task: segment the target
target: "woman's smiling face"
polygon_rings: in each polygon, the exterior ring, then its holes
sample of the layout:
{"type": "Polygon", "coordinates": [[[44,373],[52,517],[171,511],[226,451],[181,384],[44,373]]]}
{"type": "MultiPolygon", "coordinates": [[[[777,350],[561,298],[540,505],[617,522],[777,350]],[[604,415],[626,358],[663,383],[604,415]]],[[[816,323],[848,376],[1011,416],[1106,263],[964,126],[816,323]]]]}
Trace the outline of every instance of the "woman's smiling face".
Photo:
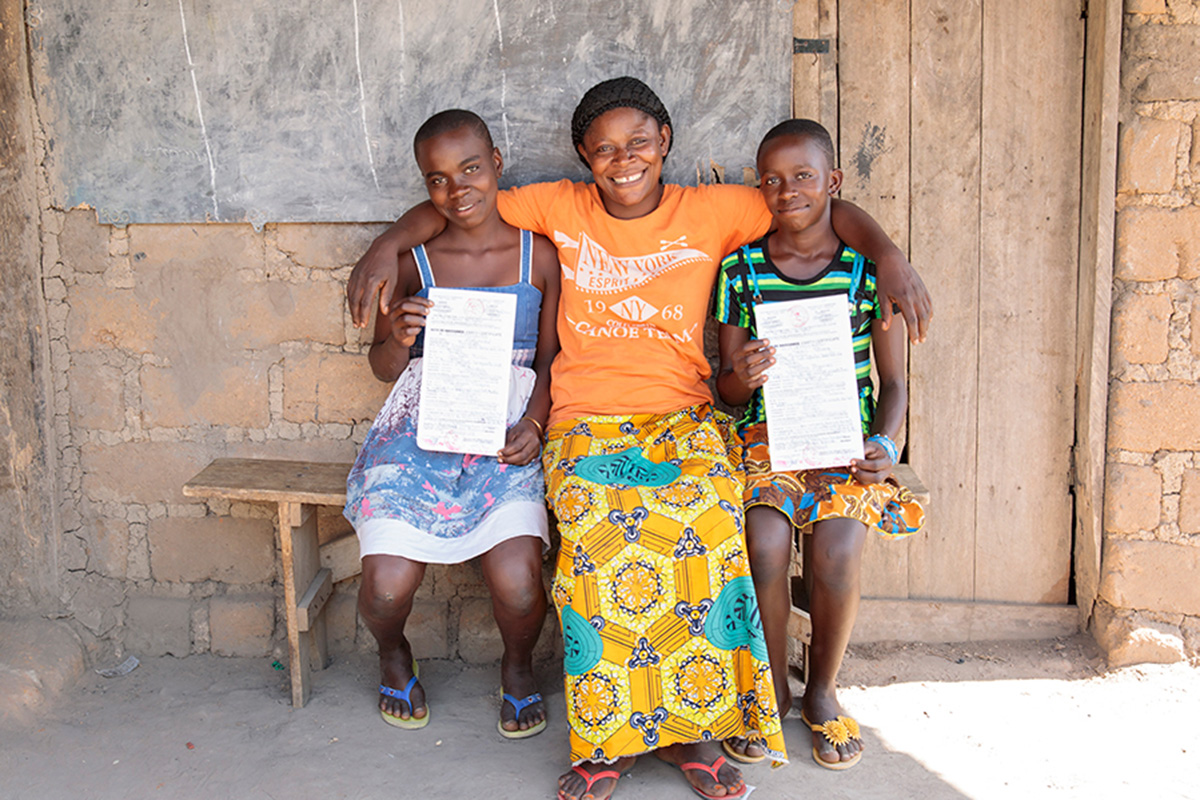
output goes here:
{"type": "Polygon", "coordinates": [[[606,210],[614,217],[628,219],[644,216],[657,208],[663,193],[661,178],[664,158],[669,150],[671,132],[668,126],[660,126],[653,117],[635,108],[622,107],[610,110],[595,119],[584,134],[579,152],[589,164],[606,210]]]}

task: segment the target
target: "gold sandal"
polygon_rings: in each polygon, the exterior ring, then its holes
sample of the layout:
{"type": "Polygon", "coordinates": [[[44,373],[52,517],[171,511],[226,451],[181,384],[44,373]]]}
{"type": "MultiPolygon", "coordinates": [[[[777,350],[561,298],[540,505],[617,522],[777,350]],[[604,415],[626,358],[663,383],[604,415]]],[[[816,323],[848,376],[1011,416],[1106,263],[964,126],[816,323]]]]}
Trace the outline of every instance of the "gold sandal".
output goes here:
{"type": "MultiPolygon", "coordinates": [[[[862,741],[860,729],[856,720],[850,717],[840,715],[819,725],[811,722],[801,709],[801,719],[811,730],[822,734],[826,740],[835,746],[847,744],[851,740],[862,741]]],[[[848,760],[835,762],[828,762],[820,757],[817,746],[813,744],[812,751],[813,760],[821,766],[833,770],[845,770],[857,764],[861,759],[862,754],[861,750],[848,760]]]]}

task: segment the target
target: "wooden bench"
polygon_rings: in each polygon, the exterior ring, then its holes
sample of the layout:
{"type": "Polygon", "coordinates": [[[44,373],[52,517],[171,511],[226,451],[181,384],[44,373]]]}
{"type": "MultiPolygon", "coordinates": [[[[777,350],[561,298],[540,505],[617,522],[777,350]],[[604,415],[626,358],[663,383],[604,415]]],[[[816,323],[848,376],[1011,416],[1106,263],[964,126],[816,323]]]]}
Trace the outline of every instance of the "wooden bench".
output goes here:
{"type": "MultiPolygon", "coordinates": [[[[311,668],[322,669],[329,664],[324,611],[334,583],[360,573],[357,538],[349,536],[319,547],[315,512],[318,505],[344,506],[346,479],[352,464],[252,459],[216,459],[183,486],[183,495],[278,504],[281,556],[284,577],[292,700],[294,708],[303,707],[311,691],[311,668]]],[[[793,604],[787,634],[800,644],[801,664],[807,678],[808,647],[811,643],[812,631],[802,570],[792,577],[793,604]]],[[[928,507],[929,492],[908,464],[899,464],[893,474],[928,507]]]]}
{"type": "Polygon", "coordinates": [[[323,610],[332,592],[333,582],[358,573],[358,549],[355,537],[347,537],[344,544],[323,554],[318,546],[316,507],[322,505],[344,506],[347,475],[352,465],[348,463],[328,463],[251,459],[216,459],[183,486],[183,495],[190,497],[212,497],[243,501],[277,503],[279,516],[281,555],[284,579],[292,702],[295,708],[303,707],[311,692],[311,668],[323,669],[329,664],[325,622],[323,610]],[[346,574],[349,568],[347,556],[352,548],[353,572],[346,574]]]}

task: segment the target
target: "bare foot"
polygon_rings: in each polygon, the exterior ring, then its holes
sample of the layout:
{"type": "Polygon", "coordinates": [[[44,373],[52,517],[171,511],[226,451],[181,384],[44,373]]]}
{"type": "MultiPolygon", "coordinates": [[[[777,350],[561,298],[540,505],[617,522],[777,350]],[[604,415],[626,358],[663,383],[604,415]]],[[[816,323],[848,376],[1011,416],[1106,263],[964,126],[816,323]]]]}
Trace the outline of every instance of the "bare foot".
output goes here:
{"type": "MultiPolygon", "coordinates": [[[[844,712],[837,700],[836,689],[822,691],[815,689],[807,689],[802,702],[802,708],[805,718],[812,724],[820,725],[844,716],[844,712]]],[[[851,738],[844,743],[835,745],[822,732],[812,731],[812,740],[817,752],[817,757],[826,763],[834,765],[855,760],[863,752],[864,744],[861,738],[851,738]]]]}
{"type": "Polygon", "coordinates": [[[752,739],[742,736],[729,737],[723,741],[723,747],[732,758],[743,763],[758,763],[765,759],[766,749],[762,739],[752,739]]]}
{"type": "MultiPolygon", "coordinates": [[[[758,763],[765,759],[767,751],[765,742],[761,739],[752,739],[742,736],[735,736],[724,740],[723,745],[731,757],[743,763],[758,763]]],[[[776,688],[778,710],[781,720],[787,717],[792,705],[793,700],[790,688],[785,677],[781,688],[778,684],[776,688]]]]}
{"type": "Polygon", "coordinates": [[[619,776],[636,762],[636,757],[624,757],[611,764],[594,761],[586,761],[561,776],[558,782],[558,800],[608,800],[615,790],[619,776]]]}
{"type": "MultiPolygon", "coordinates": [[[[403,647],[386,653],[380,652],[381,685],[403,691],[414,676],[414,663],[409,648],[403,647]]],[[[400,699],[380,693],[379,707],[383,713],[403,720],[424,718],[428,712],[425,702],[424,690],[420,683],[416,681],[409,692],[409,704],[400,699]]]]}
{"type": "MultiPolygon", "coordinates": [[[[547,718],[544,703],[541,699],[524,707],[517,716],[514,706],[506,700],[502,700],[500,710],[500,718],[503,729],[510,732],[525,731],[538,725],[547,718]]],[[[522,665],[510,665],[502,659],[501,674],[503,691],[520,701],[538,692],[538,688],[532,672],[532,667],[530,663],[522,665]]]]}
{"type": "Polygon", "coordinates": [[[685,764],[699,764],[708,765],[713,771],[697,768],[688,768],[683,770],[686,779],[692,787],[709,796],[720,797],[739,794],[745,785],[740,771],[726,760],[715,743],[707,742],[686,744],[678,744],[657,750],[656,755],[668,763],[681,767],[685,764]]]}

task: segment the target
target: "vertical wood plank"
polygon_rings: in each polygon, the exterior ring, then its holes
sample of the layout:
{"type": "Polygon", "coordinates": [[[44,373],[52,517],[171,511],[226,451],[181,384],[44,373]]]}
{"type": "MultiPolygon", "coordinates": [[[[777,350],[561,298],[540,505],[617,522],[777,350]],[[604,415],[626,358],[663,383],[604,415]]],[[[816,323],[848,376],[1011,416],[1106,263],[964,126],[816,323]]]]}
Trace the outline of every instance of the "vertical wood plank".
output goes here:
{"type": "Polygon", "coordinates": [[[910,105],[909,100],[910,17],[909,0],[840,0],[838,7],[839,64],[839,113],[841,134],[840,161],[846,179],[840,196],[865,208],[904,252],[908,250],[910,105]]]}
{"type": "Polygon", "coordinates": [[[931,491],[932,500],[925,530],[908,540],[908,596],[920,598],[973,599],[974,589],[974,534],[976,523],[976,480],[979,283],[980,124],[982,71],[980,61],[982,11],[979,4],[940,0],[911,0],[912,17],[911,98],[912,112],[910,257],[933,294],[937,317],[926,343],[911,349],[910,364],[909,460],[931,491]]]}
{"type": "Polygon", "coordinates": [[[830,52],[821,57],[820,86],[820,102],[819,115],[815,119],[831,132],[836,150],[840,147],[839,124],[840,101],[839,68],[840,53],[839,48],[838,16],[837,9],[839,0],[817,0],[818,10],[818,34],[820,38],[828,40],[830,44],[830,52]]]}
{"type": "MultiPolygon", "coordinates": [[[[820,112],[820,73],[821,55],[813,53],[793,53],[792,60],[793,75],[792,94],[792,117],[817,119],[820,112]]],[[[818,0],[797,0],[793,6],[793,39],[806,40],[819,38],[819,17],[818,0]]]]}
{"type": "Polygon", "coordinates": [[[1079,296],[1076,357],[1078,368],[1076,415],[1076,528],[1074,560],[1077,604],[1083,624],[1090,615],[1098,590],[1101,550],[1109,365],[1109,336],[1112,292],[1116,175],[1122,0],[1093,0],[1088,5],[1084,84],[1083,152],[1080,231],[1079,296]]]}
{"type": "Polygon", "coordinates": [[[793,53],[793,80],[792,117],[814,119],[828,128],[837,140],[838,89],[837,0],[798,0],[793,7],[793,38],[803,40],[823,40],[828,42],[828,53],[793,53]]]}
{"type": "MultiPolygon", "coordinates": [[[[909,0],[838,0],[840,161],[845,178],[840,196],[860,206],[873,216],[900,248],[907,251],[909,235],[909,167],[910,114],[909,95],[910,21],[909,0]]],[[[889,542],[868,533],[862,560],[862,593],[869,597],[903,598],[908,596],[907,544],[900,542],[889,542]]]]}
{"type": "Polygon", "coordinates": [[[980,257],[980,333],[975,590],[976,600],[1065,604],[1069,587],[1072,504],[1067,480],[1074,429],[1075,328],[1079,219],[1083,28],[1078,0],[990,0],[983,5],[983,62],[980,257]]]}
{"type": "Polygon", "coordinates": [[[317,617],[310,632],[312,645],[310,653],[310,666],[312,670],[324,670],[331,662],[328,645],[327,630],[327,615],[322,612],[317,617]]]}
{"type": "Polygon", "coordinates": [[[281,553],[289,650],[289,663],[293,708],[302,708],[311,693],[311,667],[315,656],[323,667],[328,656],[323,641],[314,649],[314,633],[319,633],[323,640],[325,632],[322,616],[318,615],[318,623],[311,631],[301,631],[297,611],[297,604],[301,595],[308,587],[320,568],[316,515],[312,505],[293,503],[279,503],[281,553]]]}

